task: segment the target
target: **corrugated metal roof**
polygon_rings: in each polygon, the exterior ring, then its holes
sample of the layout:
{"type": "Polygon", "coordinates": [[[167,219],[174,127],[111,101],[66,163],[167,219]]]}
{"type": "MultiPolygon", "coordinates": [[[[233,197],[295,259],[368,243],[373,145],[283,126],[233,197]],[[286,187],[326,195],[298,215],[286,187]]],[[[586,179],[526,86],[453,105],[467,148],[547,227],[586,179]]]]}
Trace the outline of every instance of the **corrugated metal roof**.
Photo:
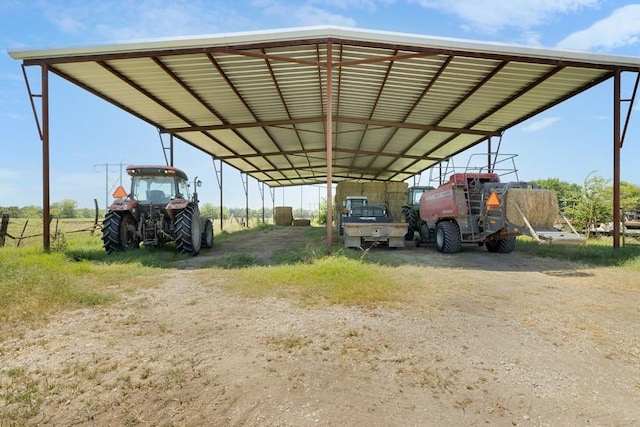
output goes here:
{"type": "Polygon", "coordinates": [[[615,70],[639,71],[640,58],[635,58],[538,49],[403,34],[332,27],[312,28],[214,35],[204,37],[148,41],[89,47],[11,52],[11,56],[27,65],[47,64],[52,72],[82,87],[209,154],[271,186],[319,183],[327,181],[326,136],[327,64],[332,63],[333,182],[349,179],[402,181],[529,118],[611,77],[615,70]],[[326,54],[332,45],[330,62],[326,54]]]}

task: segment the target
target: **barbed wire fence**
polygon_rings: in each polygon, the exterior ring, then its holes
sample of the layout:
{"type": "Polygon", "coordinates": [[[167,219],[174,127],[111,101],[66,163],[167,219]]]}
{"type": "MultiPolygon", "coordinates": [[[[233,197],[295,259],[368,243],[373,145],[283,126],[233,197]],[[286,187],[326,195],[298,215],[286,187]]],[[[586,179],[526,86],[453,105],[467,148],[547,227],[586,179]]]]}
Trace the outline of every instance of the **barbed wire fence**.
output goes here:
{"type": "MultiPolygon", "coordinates": [[[[12,240],[17,248],[31,240],[43,236],[43,225],[41,221],[25,218],[20,218],[12,219],[8,213],[2,213],[0,224],[0,247],[5,247],[12,240]]],[[[97,231],[101,230],[102,224],[96,219],[90,220],[75,219],[62,221],[60,218],[52,218],[50,225],[51,229],[51,236],[53,241],[63,238],[63,234],[88,232],[92,235],[97,231]]]]}

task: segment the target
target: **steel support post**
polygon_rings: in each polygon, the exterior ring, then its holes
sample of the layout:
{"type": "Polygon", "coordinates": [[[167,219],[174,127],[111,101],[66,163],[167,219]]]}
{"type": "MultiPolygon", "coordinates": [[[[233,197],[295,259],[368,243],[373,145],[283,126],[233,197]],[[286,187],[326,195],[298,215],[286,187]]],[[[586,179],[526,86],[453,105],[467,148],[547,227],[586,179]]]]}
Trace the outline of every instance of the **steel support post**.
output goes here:
{"type": "Polygon", "coordinates": [[[618,68],[614,74],[614,89],[613,99],[614,97],[613,114],[613,248],[619,248],[620,244],[620,224],[621,220],[620,207],[620,166],[621,144],[621,80],[621,72],[618,68]]]}
{"type": "Polygon", "coordinates": [[[275,200],[276,196],[275,192],[275,188],[269,186],[269,190],[271,198],[272,204],[272,221],[275,225],[275,200]]]}
{"type": "Polygon", "coordinates": [[[242,172],[240,173],[244,191],[245,195],[245,228],[249,228],[249,198],[248,193],[249,195],[248,182],[248,175],[242,172]]]}
{"type": "Polygon", "coordinates": [[[212,161],[216,176],[220,194],[220,230],[223,231],[223,202],[222,181],[222,160],[219,160],[220,169],[216,168],[216,160],[214,156],[212,156],[212,161]]]}
{"type": "Polygon", "coordinates": [[[333,113],[332,104],[332,41],[327,42],[326,81],[326,88],[327,92],[326,103],[326,150],[327,172],[327,224],[326,226],[328,255],[331,255],[333,250],[333,240],[332,236],[333,232],[332,193],[332,154],[333,130],[332,117],[333,113]]]}
{"type": "Polygon", "coordinates": [[[170,166],[174,166],[174,135],[172,134],[170,134],[170,166]]]}
{"type": "Polygon", "coordinates": [[[43,174],[43,247],[45,252],[49,252],[51,240],[50,231],[51,216],[50,209],[50,169],[49,140],[50,136],[49,127],[49,83],[48,79],[49,67],[46,63],[41,65],[42,81],[42,150],[43,174]]]}
{"type": "Polygon", "coordinates": [[[264,186],[265,186],[264,182],[260,181],[259,180],[258,187],[262,203],[262,223],[264,226],[265,222],[265,197],[264,186]]]}
{"type": "Polygon", "coordinates": [[[493,172],[492,161],[492,140],[490,136],[487,140],[487,150],[488,148],[487,155],[487,170],[490,174],[491,173],[493,172]]]}

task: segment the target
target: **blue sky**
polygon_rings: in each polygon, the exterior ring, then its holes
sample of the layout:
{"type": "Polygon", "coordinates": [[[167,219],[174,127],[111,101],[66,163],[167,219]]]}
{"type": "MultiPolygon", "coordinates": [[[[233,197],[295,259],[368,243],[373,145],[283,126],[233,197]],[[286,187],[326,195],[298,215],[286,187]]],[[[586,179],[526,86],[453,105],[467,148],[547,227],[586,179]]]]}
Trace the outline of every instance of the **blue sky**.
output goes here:
{"type": "MultiPolygon", "coordinates": [[[[42,205],[42,150],[19,62],[10,58],[5,51],[107,44],[114,41],[131,41],[144,39],[320,25],[333,25],[542,47],[640,57],[640,2],[609,0],[261,0],[237,1],[170,0],[31,0],[0,0],[0,90],[0,206],[42,205]]],[[[105,192],[119,182],[119,164],[146,163],[165,163],[157,130],[54,76],[51,80],[51,202],[74,199],[80,207],[92,207],[94,197],[104,209],[105,192]],[[110,174],[105,173],[105,164],[109,164],[110,174]]],[[[591,172],[606,179],[612,179],[612,84],[608,82],[506,132],[500,152],[516,154],[520,180],[555,178],[581,184],[591,172]]],[[[204,182],[200,191],[201,201],[218,205],[220,195],[211,157],[179,142],[175,152],[175,164],[204,182]]],[[[640,108],[636,106],[622,154],[622,179],[640,186],[640,108]]],[[[317,187],[275,189],[275,204],[307,209],[316,207],[327,190],[317,187]]],[[[243,185],[238,172],[225,166],[223,172],[224,206],[245,207],[243,185]]],[[[248,183],[250,208],[260,208],[262,204],[258,183],[250,177],[248,183]]],[[[623,83],[623,98],[631,95],[632,80],[629,75],[623,83]]],[[[265,189],[266,206],[272,206],[270,192],[265,189]]],[[[31,66],[36,82],[39,70],[31,66]]]]}

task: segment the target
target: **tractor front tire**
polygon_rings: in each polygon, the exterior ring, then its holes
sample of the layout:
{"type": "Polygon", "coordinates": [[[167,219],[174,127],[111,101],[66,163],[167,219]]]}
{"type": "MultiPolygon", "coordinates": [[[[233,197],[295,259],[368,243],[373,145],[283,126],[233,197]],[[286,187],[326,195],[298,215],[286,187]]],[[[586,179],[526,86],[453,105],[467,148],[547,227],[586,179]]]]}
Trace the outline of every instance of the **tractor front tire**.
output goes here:
{"type": "Polygon", "coordinates": [[[199,212],[194,204],[190,204],[177,214],[175,222],[176,238],[176,249],[182,254],[187,254],[193,256],[197,255],[200,252],[202,240],[201,227],[199,212]]]}
{"type": "Polygon", "coordinates": [[[456,222],[450,221],[444,221],[437,224],[436,229],[436,247],[439,252],[450,254],[459,252],[461,249],[461,236],[459,227],[456,222]]]}
{"type": "Polygon", "coordinates": [[[139,240],[135,237],[136,227],[135,219],[130,213],[108,212],[103,220],[102,231],[103,249],[109,254],[115,251],[120,251],[139,248],[139,240]]]}
{"type": "Polygon", "coordinates": [[[495,240],[489,240],[485,242],[485,246],[489,252],[502,253],[510,253],[514,251],[516,246],[517,241],[517,237],[510,237],[510,238],[495,240]]]}
{"type": "Polygon", "coordinates": [[[203,220],[202,233],[202,237],[201,239],[202,243],[202,247],[207,248],[207,249],[213,247],[214,240],[213,225],[210,219],[203,220]]]}

